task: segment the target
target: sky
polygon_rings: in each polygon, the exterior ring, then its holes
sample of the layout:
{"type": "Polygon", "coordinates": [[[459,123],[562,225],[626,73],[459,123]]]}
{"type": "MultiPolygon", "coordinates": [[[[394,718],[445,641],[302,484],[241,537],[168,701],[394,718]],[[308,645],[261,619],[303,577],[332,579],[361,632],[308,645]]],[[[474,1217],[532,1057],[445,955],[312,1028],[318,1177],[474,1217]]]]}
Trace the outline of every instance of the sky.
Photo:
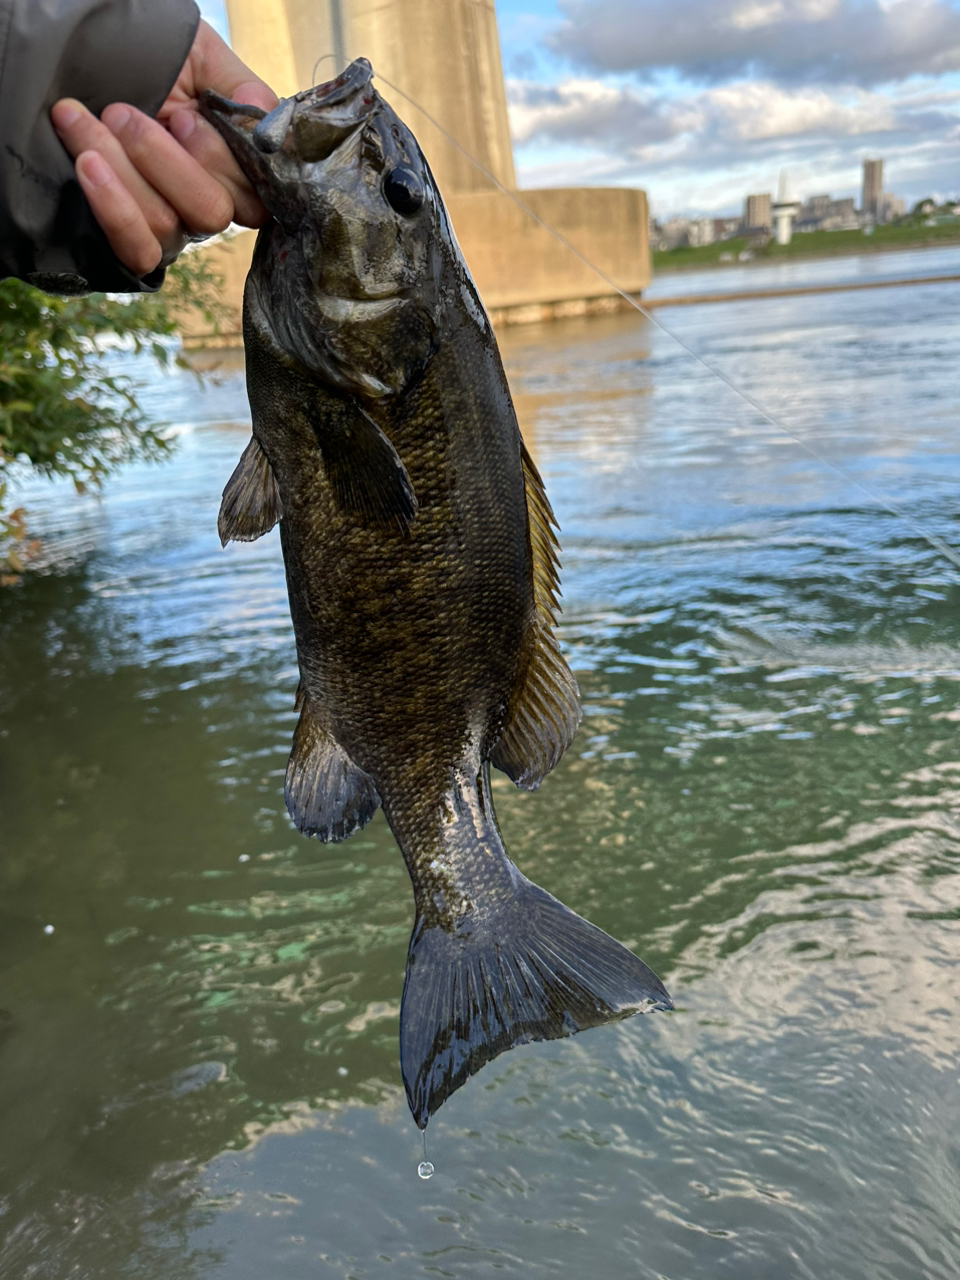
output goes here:
{"type": "MultiPolygon", "coordinates": [[[[496,4],[520,186],[620,185],[645,187],[655,216],[738,214],[748,192],[776,191],[780,170],[786,170],[791,196],[859,196],[861,163],[866,156],[884,158],[884,187],[912,204],[923,196],[960,196],[960,0],[499,0],[496,4]]],[[[201,10],[225,32],[222,0],[201,0],[201,10]]]]}

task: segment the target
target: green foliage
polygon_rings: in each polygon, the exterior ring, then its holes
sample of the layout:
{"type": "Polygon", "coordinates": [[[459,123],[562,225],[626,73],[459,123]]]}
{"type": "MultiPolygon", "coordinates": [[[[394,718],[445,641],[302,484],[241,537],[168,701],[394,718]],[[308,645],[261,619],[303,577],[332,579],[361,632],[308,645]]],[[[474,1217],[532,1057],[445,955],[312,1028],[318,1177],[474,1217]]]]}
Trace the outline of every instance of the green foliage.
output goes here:
{"type": "Polygon", "coordinates": [[[3,504],[6,497],[7,487],[5,482],[0,481],[0,588],[16,584],[19,580],[22,573],[39,549],[38,543],[30,538],[27,531],[25,510],[21,507],[10,511],[4,511],[3,504]]]}
{"type": "Polygon", "coordinates": [[[187,254],[169,270],[163,292],[114,298],[101,294],[66,298],[46,294],[16,279],[0,280],[0,582],[20,572],[28,546],[22,512],[2,513],[6,474],[14,463],[27,463],[42,475],[70,477],[79,490],[98,485],[111,470],[132,459],[160,459],[171,446],[160,425],[148,421],[137,400],[138,384],[130,377],[111,370],[110,353],[118,344],[137,353],[149,353],[162,367],[180,359],[174,343],[162,341],[176,334],[178,317],[198,310],[215,329],[220,315],[218,281],[197,254],[187,254]]]}

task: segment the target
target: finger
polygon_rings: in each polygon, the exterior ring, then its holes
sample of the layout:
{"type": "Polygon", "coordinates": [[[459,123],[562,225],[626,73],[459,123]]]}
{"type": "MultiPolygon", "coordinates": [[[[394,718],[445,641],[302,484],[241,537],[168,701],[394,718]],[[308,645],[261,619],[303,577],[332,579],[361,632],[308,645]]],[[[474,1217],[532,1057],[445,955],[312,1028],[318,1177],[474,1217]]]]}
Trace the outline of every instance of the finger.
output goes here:
{"type": "Polygon", "coordinates": [[[139,277],[146,275],[159,265],[163,256],[162,246],[151,230],[139,204],[98,151],[92,150],[80,154],[76,159],[77,177],[98,222],[103,229],[117,258],[139,277]]]}
{"type": "Polygon", "coordinates": [[[180,146],[189,153],[205,173],[214,175],[229,193],[234,205],[233,220],[245,226],[258,227],[264,223],[269,215],[218,132],[193,110],[183,109],[171,116],[168,127],[180,146]]]}
{"type": "Polygon", "coordinates": [[[193,65],[196,89],[212,88],[234,101],[258,106],[267,111],[272,110],[278,103],[277,95],[246,65],[206,22],[201,21],[190,59],[193,65]]]}
{"type": "Polygon", "coordinates": [[[245,65],[213,29],[201,19],[187,60],[175,84],[157,117],[165,126],[174,112],[188,106],[195,107],[202,92],[209,87],[231,99],[258,106],[268,112],[279,103],[276,94],[245,65]]]}
{"type": "Polygon", "coordinates": [[[106,126],[75,99],[61,99],[51,110],[51,117],[60,137],[70,154],[75,158],[85,152],[96,151],[103,157],[115,177],[122,183],[139,206],[151,230],[161,244],[179,235],[181,229],[177,212],[140,174],[125,152],[121,143],[106,126]]]}
{"type": "Polygon", "coordinates": [[[220,180],[213,165],[212,172],[191,155],[164,127],[134,108],[119,103],[108,106],[102,114],[102,120],[121,145],[126,156],[146,182],[165,199],[191,231],[203,234],[215,234],[229,225],[235,215],[233,195],[220,180]]]}

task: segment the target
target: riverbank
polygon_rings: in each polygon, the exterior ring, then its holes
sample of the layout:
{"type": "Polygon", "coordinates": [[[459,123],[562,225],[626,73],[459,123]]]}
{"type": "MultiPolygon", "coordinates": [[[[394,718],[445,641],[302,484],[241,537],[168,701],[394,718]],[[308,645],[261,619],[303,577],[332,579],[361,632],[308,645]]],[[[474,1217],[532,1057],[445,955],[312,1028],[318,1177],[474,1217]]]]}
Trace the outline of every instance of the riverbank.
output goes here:
{"type": "Polygon", "coordinates": [[[960,283],[960,273],[889,280],[851,281],[840,283],[741,291],[729,290],[721,292],[676,295],[659,298],[645,298],[643,304],[645,308],[652,308],[761,299],[766,299],[895,287],[953,283],[960,283]]]}
{"type": "Polygon", "coordinates": [[[960,243],[960,222],[925,228],[922,224],[877,226],[871,235],[865,235],[862,230],[813,232],[796,235],[789,245],[779,245],[772,241],[758,249],[744,236],[697,247],[683,246],[663,251],[654,251],[651,256],[656,275],[714,267],[742,267],[748,265],[768,265],[781,262],[931,248],[941,248],[960,243]],[[753,257],[742,262],[739,257],[741,252],[751,252],[753,257]]]}

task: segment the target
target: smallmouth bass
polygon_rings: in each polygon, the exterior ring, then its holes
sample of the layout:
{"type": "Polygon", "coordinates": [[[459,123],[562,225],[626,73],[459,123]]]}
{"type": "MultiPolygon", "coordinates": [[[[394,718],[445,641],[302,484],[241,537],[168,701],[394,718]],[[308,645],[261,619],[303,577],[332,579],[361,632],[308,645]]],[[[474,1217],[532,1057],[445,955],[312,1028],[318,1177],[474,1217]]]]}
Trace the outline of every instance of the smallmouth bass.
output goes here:
{"type": "Polygon", "coordinates": [[[413,883],[415,913],[401,1007],[399,1055],[408,1104],[420,1129],[454,1089],[499,1053],[525,1041],[558,1038],[648,1009],[673,1007],[662,983],[637,957],[522,875],[505,853],[492,802],[490,764],[524,788],[536,788],[570,744],[580,719],[577,686],[553,635],[559,582],[554,517],[534,463],[523,444],[491,326],[459,250],[435,182],[414,136],[373,87],[370,63],[360,58],[336,79],[283,101],[269,114],[207,93],[202,110],[221,132],[273,217],[260,233],[244,297],[244,338],[254,435],[225,489],[219,524],[222,540],[253,540],[279,523],[301,678],[297,701],[300,715],[286,776],[285,801],[299,831],[326,841],[344,840],[383,807],[413,883]]]}

